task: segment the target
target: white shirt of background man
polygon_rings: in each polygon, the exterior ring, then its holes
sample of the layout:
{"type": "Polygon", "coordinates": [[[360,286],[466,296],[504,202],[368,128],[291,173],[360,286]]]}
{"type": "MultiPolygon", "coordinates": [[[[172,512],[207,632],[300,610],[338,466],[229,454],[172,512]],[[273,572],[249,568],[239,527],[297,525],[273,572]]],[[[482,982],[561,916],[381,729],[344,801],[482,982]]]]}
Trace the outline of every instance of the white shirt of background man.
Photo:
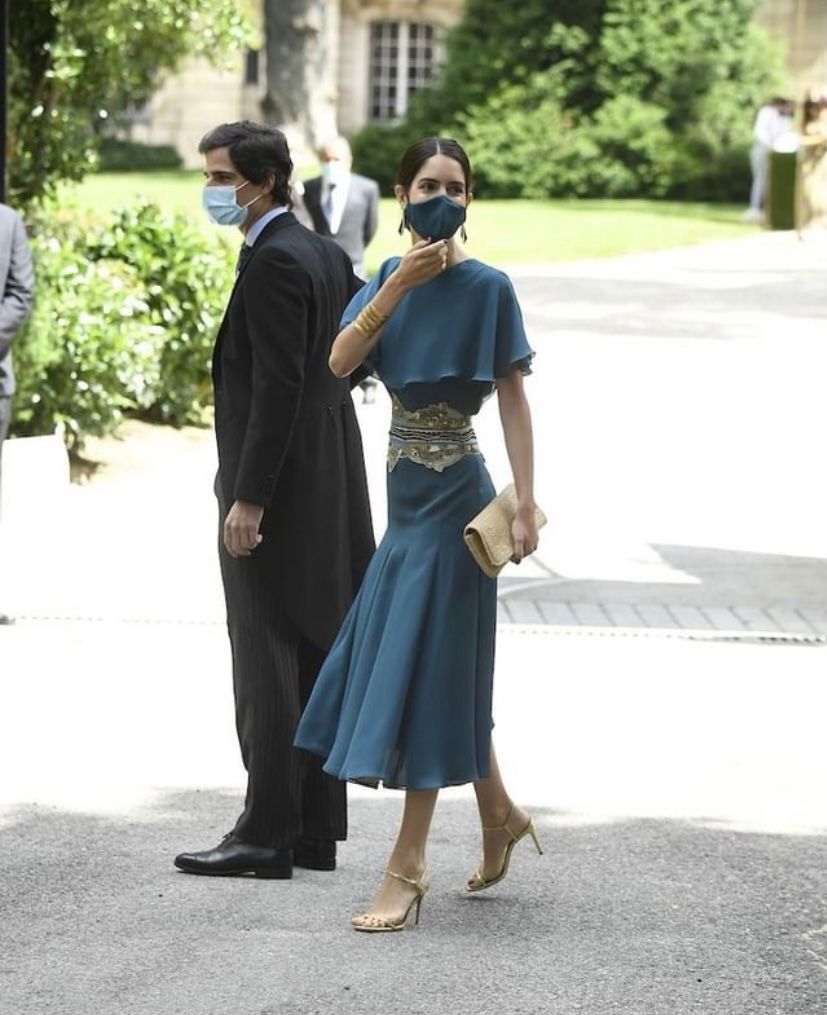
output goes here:
{"type": "Polygon", "coordinates": [[[327,208],[331,210],[328,219],[330,231],[332,235],[338,234],[347,201],[351,177],[350,171],[339,170],[329,181],[325,180],[322,187],[322,207],[327,215],[327,208]]]}
{"type": "Polygon", "coordinates": [[[768,149],[773,149],[776,141],[783,135],[789,132],[792,126],[792,118],[784,115],[773,105],[766,105],[761,108],[757,115],[754,128],[754,135],[757,142],[768,149]]]}

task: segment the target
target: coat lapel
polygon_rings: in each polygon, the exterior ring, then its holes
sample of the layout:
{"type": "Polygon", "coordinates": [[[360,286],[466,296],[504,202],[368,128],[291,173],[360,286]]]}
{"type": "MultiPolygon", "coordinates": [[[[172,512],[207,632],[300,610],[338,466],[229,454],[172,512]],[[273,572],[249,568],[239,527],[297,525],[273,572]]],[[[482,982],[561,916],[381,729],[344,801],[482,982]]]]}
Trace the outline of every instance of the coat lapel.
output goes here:
{"type": "Polygon", "coordinates": [[[236,276],[230,293],[222,320],[217,333],[216,345],[223,331],[227,320],[227,316],[237,287],[241,278],[256,255],[264,245],[267,239],[282,229],[298,223],[292,212],[288,211],[277,216],[265,226],[253,245],[251,253],[246,259],[241,269],[236,276]]]}

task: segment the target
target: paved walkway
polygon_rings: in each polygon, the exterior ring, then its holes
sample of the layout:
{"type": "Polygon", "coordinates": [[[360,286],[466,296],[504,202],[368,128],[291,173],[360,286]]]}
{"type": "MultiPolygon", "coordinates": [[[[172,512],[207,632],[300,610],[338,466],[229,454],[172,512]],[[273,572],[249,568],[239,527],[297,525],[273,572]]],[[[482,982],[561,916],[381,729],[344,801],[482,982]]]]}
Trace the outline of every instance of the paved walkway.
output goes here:
{"type": "Polygon", "coordinates": [[[501,622],[686,636],[823,640],[827,634],[827,475],[823,462],[827,415],[824,385],[827,361],[827,244],[801,243],[784,234],[763,234],[744,242],[518,272],[518,285],[532,334],[542,333],[535,379],[543,388],[538,414],[550,423],[540,430],[540,487],[547,490],[556,531],[529,578],[506,577],[500,588],[501,622]],[[547,373],[559,370],[564,380],[559,386],[547,373]]]}

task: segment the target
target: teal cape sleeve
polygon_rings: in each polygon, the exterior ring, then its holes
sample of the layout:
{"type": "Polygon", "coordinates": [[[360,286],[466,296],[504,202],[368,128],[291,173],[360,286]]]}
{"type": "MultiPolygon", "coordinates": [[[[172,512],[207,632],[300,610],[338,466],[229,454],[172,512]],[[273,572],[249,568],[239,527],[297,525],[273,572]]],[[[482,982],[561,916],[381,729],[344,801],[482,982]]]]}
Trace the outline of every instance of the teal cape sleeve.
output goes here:
{"type": "MultiPolygon", "coordinates": [[[[449,378],[490,383],[508,375],[515,364],[528,374],[533,354],[526,336],[521,312],[512,284],[505,274],[474,259],[468,259],[453,266],[442,274],[406,293],[383,330],[382,335],[367,361],[389,388],[399,389],[410,383],[431,382],[449,378]]],[[[385,261],[376,276],[352,298],[342,317],[342,327],[351,323],[402,260],[397,257],[385,261]]]]}

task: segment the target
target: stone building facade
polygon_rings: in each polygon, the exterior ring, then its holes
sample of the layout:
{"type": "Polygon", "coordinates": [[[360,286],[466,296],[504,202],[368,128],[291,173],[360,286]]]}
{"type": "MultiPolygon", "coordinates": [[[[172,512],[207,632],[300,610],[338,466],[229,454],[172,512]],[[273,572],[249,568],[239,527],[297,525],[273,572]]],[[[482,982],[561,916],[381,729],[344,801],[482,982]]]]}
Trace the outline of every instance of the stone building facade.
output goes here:
{"type": "MultiPolygon", "coordinates": [[[[334,67],[335,95],[331,97],[339,130],[349,136],[369,122],[389,122],[403,115],[412,91],[427,86],[439,73],[445,32],[461,20],[466,0],[323,0],[328,26],[338,37],[334,67]]],[[[142,110],[136,112],[129,134],[133,139],[152,144],[173,144],[189,167],[200,166],[197,143],[209,128],[219,122],[243,118],[263,119],[262,103],[267,89],[264,47],[241,54],[229,70],[219,71],[203,61],[192,61],[179,74],[169,77],[142,110]]],[[[827,88],[827,0],[766,0],[757,18],[785,42],[792,94],[799,99],[807,88],[827,88]]],[[[313,161],[304,136],[286,127],[297,161],[313,161]]],[[[256,0],[260,22],[263,16],[263,0],[256,0]]]]}
{"type": "MultiPolygon", "coordinates": [[[[443,40],[446,31],[461,19],[465,0],[326,0],[326,16],[337,33],[335,115],[339,131],[350,136],[368,122],[389,122],[404,115],[410,95],[418,88],[425,87],[438,76],[444,53],[443,40]]],[[[189,167],[201,166],[196,145],[205,132],[218,122],[243,118],[263,119],[262,104],[266,91],[265,48],[244,53],[228,71],[218,71],[202,60],[190,62],[181,72],[168,78],[143,109],[136,112],[129,133],[132,139],[151,144],[173,144],[189,167]]],[[[301,161],[305,140],[286,125],[292,149],[301,161]]],[[[304,151],[304,159],[312,159],[312,154],[304,151]]]]}
{"type": "Polygon", "coordinates": [[[758,14],[758,20],[768,28],[774,36],[783,40],[786,46],[791,97],[800,101],[808,90],[816,89],[827,92],[827,0],[771,0],[763,5],[758,14]]]}

